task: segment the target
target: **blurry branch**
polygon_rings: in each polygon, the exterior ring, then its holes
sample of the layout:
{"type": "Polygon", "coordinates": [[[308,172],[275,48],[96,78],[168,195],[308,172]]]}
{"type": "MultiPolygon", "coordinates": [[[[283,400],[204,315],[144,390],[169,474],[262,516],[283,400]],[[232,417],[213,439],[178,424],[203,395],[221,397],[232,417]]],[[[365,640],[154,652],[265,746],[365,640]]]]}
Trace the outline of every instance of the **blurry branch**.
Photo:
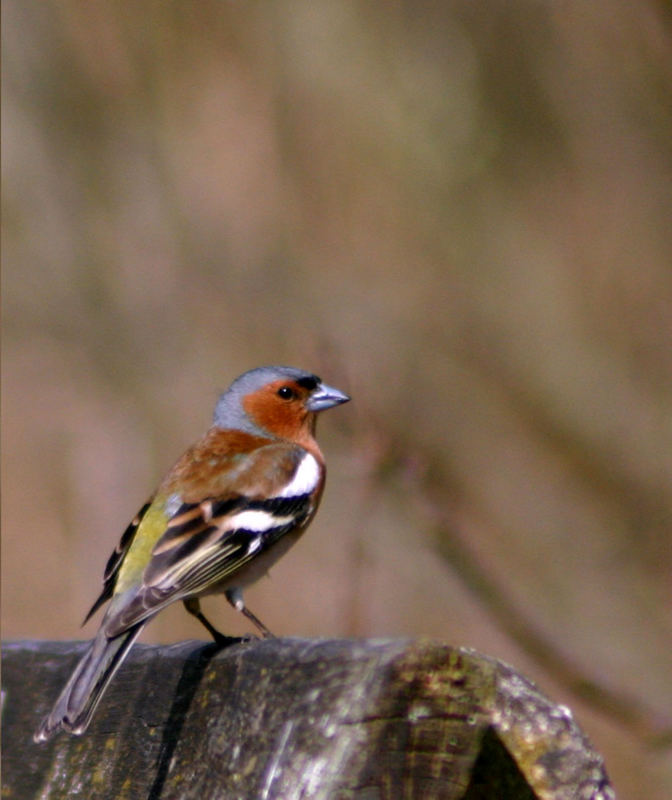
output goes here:
{"type": "Polygon", "coordinates": [[[652,747],[667,747],[672,745],[672,720],[665,718],[626,692],[608,686],[588,673],[568,656],[554,639],[539,631],[528,615],[515,604],[507,591],[482,562],[469,544],[467,532],[483,524],[477,516],[451,497],[450,482],[446,479],[436,457],[391,432],[378,429],[372,448],[375,458],[371,460],[370,480],[366,481],[372,489],[388,482],[401,480],[409,488],[405,495],[414,502],[418,530],[429,532],[438,552],[460,577],[502,630],[553,679],[589,706],[626,727],[652,747]]]}

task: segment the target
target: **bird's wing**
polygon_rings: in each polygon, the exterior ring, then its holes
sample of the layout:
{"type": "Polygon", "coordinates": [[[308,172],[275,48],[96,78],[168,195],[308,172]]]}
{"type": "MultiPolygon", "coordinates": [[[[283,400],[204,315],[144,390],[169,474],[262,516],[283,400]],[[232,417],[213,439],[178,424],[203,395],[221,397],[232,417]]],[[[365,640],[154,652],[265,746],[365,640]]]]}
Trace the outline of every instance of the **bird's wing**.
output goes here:
{"type": "Polygon", "coordinates": [[[112,597],[119,569],[132,543],[140,524],[151,504],[153,498],[150,498],[143,506],[125,530],[116,548],[109,558],[104,571],[103,588],[101,593],[87,614],[82,624],[83,626],[90,618],[106,601],[112,597]]]}
{"type": "Polygon", "coordinates": [[[246,456],[244,469],[237,469],[235,483],[227,492],[195,501],[182,502],[169,517],[165,530],[154,546],[140,585],[111,606],[104,625],[108,636],[117,635],[175,600],[202,593],[227,579],[270,548],[284,535],[308,522],[316,507],[323,478],[322,468],[318,461],[304,449],[285,441],[259,448],[246,456]]]}

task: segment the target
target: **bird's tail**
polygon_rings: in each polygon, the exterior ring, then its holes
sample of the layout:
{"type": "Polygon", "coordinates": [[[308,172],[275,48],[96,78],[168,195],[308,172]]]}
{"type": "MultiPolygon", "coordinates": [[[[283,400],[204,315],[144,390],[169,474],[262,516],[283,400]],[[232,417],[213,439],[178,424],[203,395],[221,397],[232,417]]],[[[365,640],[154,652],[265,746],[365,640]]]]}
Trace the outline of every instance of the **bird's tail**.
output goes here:
{"type": "Polygon", "coordinates": [[[88,726],[96,707],[109,683],[126,656],[131,646],[146,623],[145,620],[113,638],[108,638],[101,628],[98,633],[79,662],[56,702],[50,714],[45,717],[33,737],[36,742],[46,741],[61,728],[75,735],[82,734],[88,726]]]}

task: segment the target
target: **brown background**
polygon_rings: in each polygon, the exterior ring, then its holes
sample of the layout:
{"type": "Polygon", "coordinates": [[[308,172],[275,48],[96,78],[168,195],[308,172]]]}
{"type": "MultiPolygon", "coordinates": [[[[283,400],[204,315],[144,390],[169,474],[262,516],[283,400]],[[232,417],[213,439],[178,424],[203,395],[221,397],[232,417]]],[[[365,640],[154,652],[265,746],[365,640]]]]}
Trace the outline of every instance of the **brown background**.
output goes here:
{"type": "MultiPolygon", "coordinates": [[[[288,363],[311,369],[354,395],[353,403],[324,416],[319,434],[331,471],[322,509],[307,538],[247,597],[252,608],[277,634],[309,636],[433,636],[507,659],[572,708],[603,754],[622,798],[665,798],[672,793],[670,730],[672,715],[672,268],[672,68],[669,7],[658,2],[427,2],[127,3],[9,0],[3,4],[4,321],[2,637],[83,638],[78,624],[98,590],[103,565],[124,526],[174,459],[208,424],[217,392],[242,370],[264,363],[288,363]]],[[[146,642],[203,636],[181,608],[171,608],[148,627],[146,642]]],[[[205,605],[222,628],[236,634],[248,628],[220,599],[205,605]]]]}

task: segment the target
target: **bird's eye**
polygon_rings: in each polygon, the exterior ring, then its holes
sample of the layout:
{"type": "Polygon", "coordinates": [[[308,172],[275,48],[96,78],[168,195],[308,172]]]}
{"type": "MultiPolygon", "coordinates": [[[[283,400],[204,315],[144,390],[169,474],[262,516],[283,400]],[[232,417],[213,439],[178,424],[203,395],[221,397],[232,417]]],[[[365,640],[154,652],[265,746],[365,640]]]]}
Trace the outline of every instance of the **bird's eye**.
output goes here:
{"type": "Polygon", "coordinates": [[[277,394],[282,398],[286,400],[292,399],[295,395],[294,391],[288,386],[283,386],[278,390],[277,394]]]}

